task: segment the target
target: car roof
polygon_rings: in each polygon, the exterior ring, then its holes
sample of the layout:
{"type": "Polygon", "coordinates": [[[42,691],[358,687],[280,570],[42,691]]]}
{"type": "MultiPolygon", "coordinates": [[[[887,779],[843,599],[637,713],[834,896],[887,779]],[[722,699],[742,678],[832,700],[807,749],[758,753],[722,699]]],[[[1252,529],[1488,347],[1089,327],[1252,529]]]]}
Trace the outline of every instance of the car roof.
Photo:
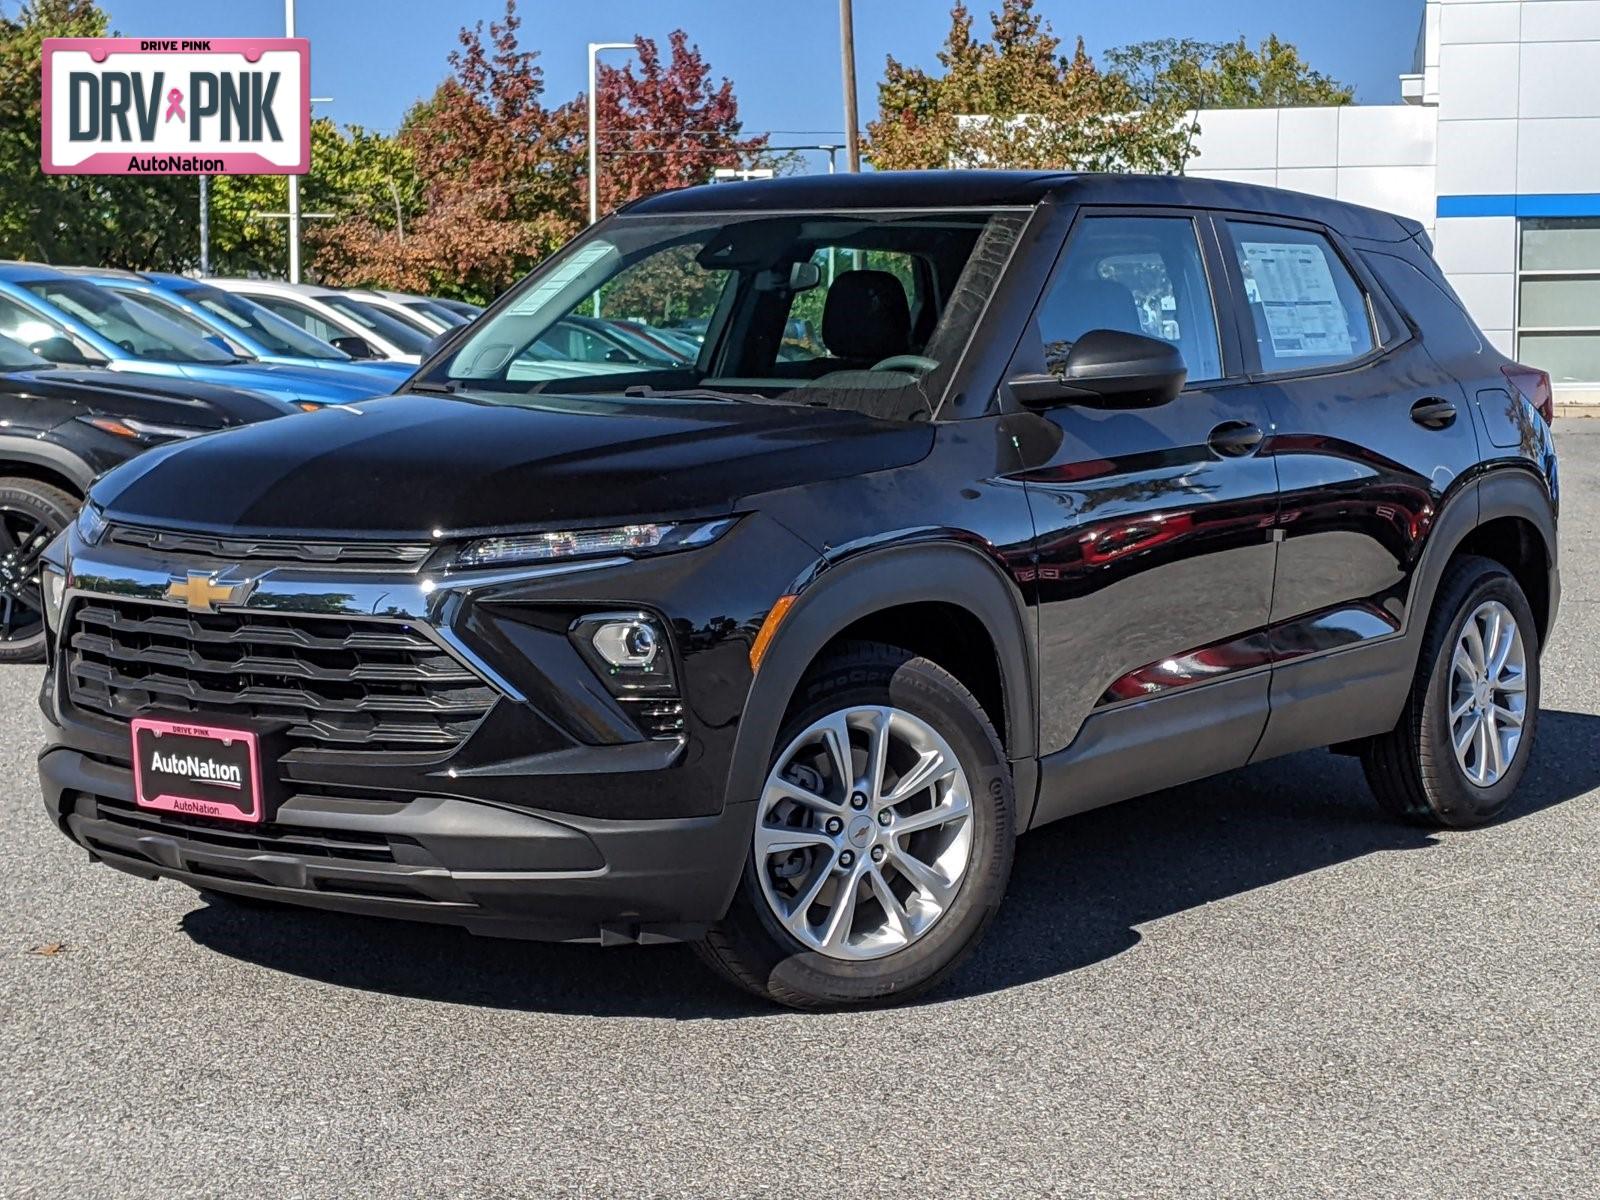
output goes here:
{"type": "Polygon", "coordinates": [[[122,269],[107,267],[73,266],[63,266],[54,269],[64,274],[108,280],[115,279],[145,284],[145,279],[138,273],[122,269]]]}
{"type": "Polygon", "coordinates": [[[665,192],[638,201],[622,210],[625,215],[863,210],[1032,207],[1048,199],[1071,204],[1133,204],[1221,209],[1317,221],[1350,236],[1383,241],[1404,241],[1423,232],[1420,223],[1385,212],[1287,190],[1188,176],[982,170],[940,170],[793,176],[765,180],[705,185],[665,192]]]}
{"type": "Polygon", "coordinates": [[[222,287],[239,286],[275,292],[281,294],[294,295],[315,298],[336,292],[340,289],[319,285],[301,283],[297,284],[274,279],[239,277],[206,277],[196,281],[222,287]]]}
{"type": "Polygon", "coordinates": [[[21,282],[38,279],[61,279],[67,277],[65,273],[52,267],[30,262],[12,261],[0,261],[0,279],[12,282],[21,282]]]}

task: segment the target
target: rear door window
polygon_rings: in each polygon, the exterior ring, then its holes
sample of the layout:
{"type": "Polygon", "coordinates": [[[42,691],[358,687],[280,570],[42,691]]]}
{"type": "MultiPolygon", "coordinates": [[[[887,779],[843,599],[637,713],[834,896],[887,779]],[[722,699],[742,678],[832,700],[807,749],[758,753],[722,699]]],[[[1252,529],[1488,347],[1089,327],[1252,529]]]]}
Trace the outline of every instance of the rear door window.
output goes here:
{"type": "Polygon", "coordinates": [[[1328,238],[1319,232],[1294,227],[1227,220],[1226,226],[1241,273],[1245,300],[1263,372],[1291,372],[1337,366],[1361,359],[1375,349],[1373,318],[1365,292],[1328,238]]]}

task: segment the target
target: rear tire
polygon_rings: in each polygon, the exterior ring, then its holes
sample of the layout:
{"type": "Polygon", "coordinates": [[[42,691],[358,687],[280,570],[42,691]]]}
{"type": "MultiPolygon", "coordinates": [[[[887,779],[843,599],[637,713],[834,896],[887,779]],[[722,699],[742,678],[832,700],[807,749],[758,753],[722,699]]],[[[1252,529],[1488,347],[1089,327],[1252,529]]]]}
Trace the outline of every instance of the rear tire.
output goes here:
{"type": "Polygon", "coordinates": [[[884,1003],[910,998],[945,979],[980,940],[1003,898],[1011,868],[1015,836],[1015,804],[1009,767],[992,723],[968,689],[936,663],[891,646],[854,642],[816,666],[801,685],[773,751],[741,883],[730,911],[695,949],[721,975],[768,1001],[803,1009],[884,1003]],[[850,778],[832,767],[841,730],[850,747],[850,778]]]}
{"type": "Polygon", "coordinates": [[[65,490],[30,478],[0,478],[0,664],[36,663],[44,660],[45,634],[39,576],[39,557],[46,545],[75,519],[81,502],[65,490]]]}
{"type": "Polygon", "coordinates": [[[1361,755],[1366,777],[1382,809],[1405,822],[1437,828],[1471,828],[1494,820],[1507,809],[1528,766],[1537,726],[1540,692],[1537,628],[1529,602],[1513,576],[1500,563],[1469,555],[1452,563],[1441,582],[1406,707],[1395,729],[1366,743],[1361,755]],[[1478,670],[1474,646],[1486,652],[1487,668],[1478,670]],[[1495,671],[1495,658],[1502,658],[1504,665],[1495,671]]]}

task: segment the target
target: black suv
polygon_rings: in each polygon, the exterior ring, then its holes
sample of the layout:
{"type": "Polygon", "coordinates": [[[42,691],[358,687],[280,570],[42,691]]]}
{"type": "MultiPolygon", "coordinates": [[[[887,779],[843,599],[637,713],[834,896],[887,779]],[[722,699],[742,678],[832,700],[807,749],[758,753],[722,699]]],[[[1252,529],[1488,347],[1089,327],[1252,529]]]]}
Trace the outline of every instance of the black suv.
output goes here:
{"type": "Polygon", "coordinates": [[[1412,221],[1306,196],[1202,180],[969,172],[796,179],[686,190],[638,202],[579,238],[431,355],[401,396],[301,415],[154,451],[102,479],[75,531],[52,548],[45,592],[54,644],[41,775],[49,817],[100,861],[228,896],[456,924],[479,933],[610,943],[687,939],[738,984],[793,1006],[907,997],[951,972],[1001,905],[1018,833],[1090,808],[1313,746],[1361,756],[1382,807],[1403,819],[1458,828],[1504,811],[1527,766],[1539,711],[1539,654],[1557,610],[1556,483],[1548,378],[1495,352],[1463,311],[1412,221]],[[569,314],[651,328],[705,322],[698,360],[669,366],[553,360],[532,348],[569,314]]]}
{"type": "Polygon", "coordinates": [[[300,410],[284,400],[238,389],[99,368],[61,369],[14,341],[0,335],[0,663],[43,661],[45,639],[38,573],[40,557],[46,545],[73,520],[92,480],[99,474],[158,444],[300,410]]]}

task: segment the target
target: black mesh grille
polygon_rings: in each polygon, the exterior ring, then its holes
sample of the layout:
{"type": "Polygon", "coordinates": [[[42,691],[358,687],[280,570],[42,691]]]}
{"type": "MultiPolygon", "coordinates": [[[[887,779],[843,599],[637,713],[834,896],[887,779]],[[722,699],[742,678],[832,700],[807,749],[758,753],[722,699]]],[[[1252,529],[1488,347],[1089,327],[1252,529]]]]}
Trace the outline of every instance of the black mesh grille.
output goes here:
{"type": "Polygon", "coordinates": [[[290,745],[372,752],[424,751],[443,755],[460,744],[492,705],[496,694],[480,677],[422,633],[402,623],[309,617],[275,613],[197,614],[143,603],[95,598],[73,608],[63,642],[69,697],[74,706],[125,720],[146,713],[190,713],[286,724],[290,745]]]}

